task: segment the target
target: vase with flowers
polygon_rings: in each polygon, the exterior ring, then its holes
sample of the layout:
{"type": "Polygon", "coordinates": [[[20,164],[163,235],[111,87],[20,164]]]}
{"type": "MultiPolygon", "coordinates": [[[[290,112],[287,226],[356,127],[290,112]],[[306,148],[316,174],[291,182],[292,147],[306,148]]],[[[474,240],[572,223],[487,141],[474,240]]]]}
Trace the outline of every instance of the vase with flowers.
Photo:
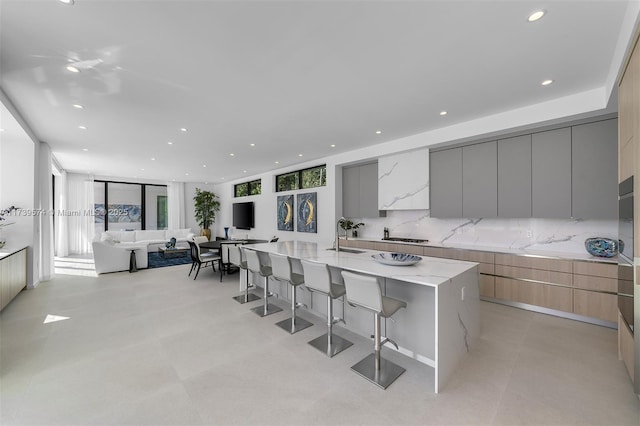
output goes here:
{"type": "Polygon", "coordinates": [[[14,206],[12,206],[5,209],[1,210],[0,211],[0,249],[4,247],[6,243],[6,242],[3,238],[2,240],[1,232],[4,227],[14,224],[14,222],[6,222],[6,216],[18,209],[14,206]]]}

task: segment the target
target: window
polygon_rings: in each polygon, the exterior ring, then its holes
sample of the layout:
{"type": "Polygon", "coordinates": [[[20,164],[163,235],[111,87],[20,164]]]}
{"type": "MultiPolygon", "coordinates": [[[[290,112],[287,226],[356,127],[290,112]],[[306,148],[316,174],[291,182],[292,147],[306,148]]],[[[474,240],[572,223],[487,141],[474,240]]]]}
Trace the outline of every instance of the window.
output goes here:
{"type": "Polygon", "coordinates": [[[252,195],[261,195],[261,180],[259,179],[254,181],[241,183],[234,185],[234,197],[242,197],[252,195]]]}
{"type": "Polygon", "coordinates": [[[276,176],[276,192],[292,190],[312,188],[322,186],[326,186],[326,165],[296,171],[276,176]]]}
{"type": "Polygon", "coordinates": [[[168,224],[167,185],[143,184],[95,180],[94,185],[95,229],[97,234],[106,230],[167,229],[168,224]]]}

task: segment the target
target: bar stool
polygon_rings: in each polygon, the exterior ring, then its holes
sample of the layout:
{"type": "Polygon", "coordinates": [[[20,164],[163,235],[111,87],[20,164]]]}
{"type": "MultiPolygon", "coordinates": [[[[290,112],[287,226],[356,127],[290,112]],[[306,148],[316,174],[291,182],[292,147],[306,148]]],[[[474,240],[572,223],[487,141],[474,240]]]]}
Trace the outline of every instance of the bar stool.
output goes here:
{"type": "Polygon", "coordinates": [[[296,318],[296,309],[303,304],[297,303],[296,292],[297,287],[304,284],[304,275],[292,272],[291,258],[287,256],[273,253],[269,253],[271,264],[273,277],[279,280],[286,281],[291,285],[292,292],[291,301],[291,317],[277,323],[276,325],[293,334],[299,331],[308,328],[314,324],[301,318],[296,318]]]}
{"type": "Polygon", "coordinates": [[[229,260],[232,264],[238,267],[241,271],[244,270],[246,274],[246,287],[244,295],[239,295],[232,298],[242,304],[260,299],[260,297],[252,293],[249,293],[249,289],[255,287],[249,283],[249,272],[247,267],[247,263],[243,255],[243,249],[236,245],[230,245],[228,254],[229,260]]]}
{"type": "Polygon", "coordinates": [[[353,343],[337,335],[333,334],[333,325],[342,319],[333,318],[333,300],[342,296],[345,294],[345,286],[331,282],[331,274],[327,264],[305,260],[301,260],[304,272],[305,282],[305,286],[312,291],[318,292],[327,296],[327,333],[319,337],[308,342],[312,346],[326,354],[327,356],[332,357],[353,345],[353,343]]]}
{"type": "Polygon", "coordinates": [[[350,304],[374,312],[374,352],[350,368],[370,381],[385,389],[403,373],[405,369],[385,359],[380,357],[381,347],[387,342],[392,343],[397,349],[398,345],[387,337],[381,342],[381,323],[380,318],[388,318],[400,309],[407,306],[406,302],[391,298],[383,295],[377,278],[353,273],[346,271],[341,272],[344,279],[347,300],[350,304]]]}
{"type": "Polygon", "coordinates": [[[252,272],[256,273],[265,278],[264,289],[264,303],[263,308],[259,306],[250,310],[263,317],[274,313],[282,311],[282,309],[275,305],[268,303],[268,297],[274,295],[268,291],[268,280],[271,275],[272,277],[272,268],[262,263],[258,254],[255,250],[245,249],[244,252],[246,257],[248,270],[252,272]]]}

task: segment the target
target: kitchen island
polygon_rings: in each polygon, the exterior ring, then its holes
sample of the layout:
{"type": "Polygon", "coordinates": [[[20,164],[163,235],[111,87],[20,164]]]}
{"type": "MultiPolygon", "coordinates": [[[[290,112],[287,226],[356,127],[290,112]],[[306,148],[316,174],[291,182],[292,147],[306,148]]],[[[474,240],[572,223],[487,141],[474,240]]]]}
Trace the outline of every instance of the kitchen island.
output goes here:
{"type": "MultiPolygon", "coordinates": [[[[383,285],[383,294],[407,302],[407,307],[394,314],[393,320],[385,321],[383,332],[399,344],[399,352],[434,368],[434,391],[438,393],[464,357],[473,347],[479,335],[479,309],[478,264],[464,261],[424,257],[421,262],[411,266],[391,266],[378,263],[370,256],[379,252],[371,250],[355,250],[359,253],[329,251],[322,244],[298,241],[285,241],[273,243],[244,246],[258,252],[263,262],[269,263],[268,253],[282,254],[298,260],[303,259],[321,262],[329,265],[333,279],[337,282],[342,282],[341,271],[345,270],[380,277],[383,285]]],[[[373,334],[372,314],[350,306],[342,301],[342,306],[333,311],[337,313],[342,312],[346,329],[367,337],[373,334]]],[[[299,297],[315,315],[326,316],[324,297],[315,293],[307,294],[300,292],[299,297]]],[[[282,298],[289,298],[289,285],[270,285],[270,289],[282,298]]],[[[294,261],[294,270],[302,274],[302,267],[298,261],[294,261]]],[[[259,277],[253,277],[252,283],[260,283],[259,277]]]]}

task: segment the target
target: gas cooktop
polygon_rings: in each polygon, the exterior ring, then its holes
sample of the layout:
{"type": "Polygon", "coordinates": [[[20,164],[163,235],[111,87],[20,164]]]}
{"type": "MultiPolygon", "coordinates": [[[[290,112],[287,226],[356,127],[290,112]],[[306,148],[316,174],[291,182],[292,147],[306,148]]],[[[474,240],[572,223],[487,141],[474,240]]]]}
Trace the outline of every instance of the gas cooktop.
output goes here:
{"type": "Polygon", "coordinates": [[[425,243],[429,241],[427,240],[410,238],[392,237],[383,238],[384,241],[386,241],[407,242],[412,243],[425,243]]]}

